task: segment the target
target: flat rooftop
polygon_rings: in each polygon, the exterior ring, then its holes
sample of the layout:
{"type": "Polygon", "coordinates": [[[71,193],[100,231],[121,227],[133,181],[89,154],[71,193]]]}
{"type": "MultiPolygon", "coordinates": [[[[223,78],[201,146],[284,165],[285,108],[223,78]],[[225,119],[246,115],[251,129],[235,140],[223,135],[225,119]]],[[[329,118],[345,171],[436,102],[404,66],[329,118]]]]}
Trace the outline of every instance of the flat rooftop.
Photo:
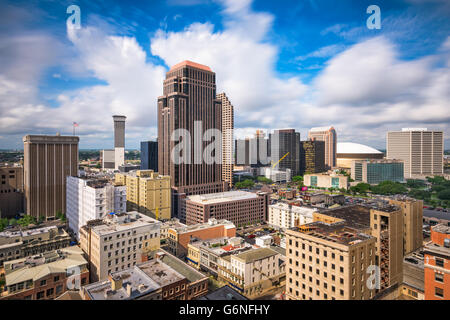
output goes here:
{"type": "Polygon", "coordinates": [[[171,226],[170,228],[174,229],[179,233],[186,233],[198,231],[209,228],[222,225],[226,228],[233,228],[236,226],[231,222],[229,221],[224,219],[218,220],[211,218],[205,223],[191,225],[171,226]]]}
{"type": "Polygon", "coordinates": [[[51,230],[58,231],[58,227],[53,225],[54,226],[50,226],[39,228],[22,230],[10,231],[6,231],[0,232],[0,238],[3,237],[7,238],[24,237],[42,234],[50,232],[51,230]]]}
{"type": "Polygon", "coordinates": [[[350,246],[356,244],[366,241],[373,238],[373,237],[357,231],[351,228],[349,228],[345,222],[341,222],[332,224],[328,224],[318,221],[289,229],[301,233],[320,239],[327,241],[350,246]]]}
{"type": "Polygon", "coordinates": [[[152,259],[137,266],[146,274],[146,275],[152,279],[162,287],[164,287],[183,280],[185,279],[185,277],[170,267],[165,263],[162,262],[157,259],[152,259]]]}
{"type": "Polygon", "coordinates": [[[207,278],[206,276],[187,264],[181,260],[163,250],[159,250],[160,255],[162,253],[160,260],[161,261],[171,268],[176,271],[184,277],[190,282],[195,282],[207,278]]]}
{"type": "Polygon", "coordinates": [[[116,290],[112,290],[111,281],[107,280],[90,284],[84,287],[85,290],[92,300],[131,300],[158,290],[161,286],[136,266],[122,271],[111,273],[111,276],[122,280],[122,287],[116,290]],[[131,289],[129,292],[126,288],[131,285],[131,289]]]}
{"type": "Polygon", "coordinates": [[[256,193],[241,191],[229,191],[227,192],[216,193],[201,195],[197,195],[187,196],[187,200],[201,204],[215,204],[235,201],[255,199],[259,197],[256,193]]]}
{"type": "Polygon", "coordinates": [[[235,258],[242,260],[246,263],[250,263],[254,261],[264,259],[278,254],[279,253],[269,248],[257,248],[259,249],[255,249],[244,252],[233,256],[235,258]]]}
{"type": "Polygon", "coordinates": [[[242,295],[237,291],[233,289],[230,286],[226,285],[224,286],[219,288],[213,291],[208,294],[197,299],[198,300],[249,300],[249,299],[242,295]]]}

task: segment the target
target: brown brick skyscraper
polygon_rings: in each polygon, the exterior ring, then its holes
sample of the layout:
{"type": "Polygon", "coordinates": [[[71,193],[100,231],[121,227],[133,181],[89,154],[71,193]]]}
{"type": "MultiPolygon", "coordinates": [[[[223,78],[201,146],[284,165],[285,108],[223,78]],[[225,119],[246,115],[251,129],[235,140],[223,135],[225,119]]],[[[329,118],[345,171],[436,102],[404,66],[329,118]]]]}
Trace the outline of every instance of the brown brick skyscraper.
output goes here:
{"type": "MultiPolygon", "coordinates": [[[[196,147],[194,142],[196,133],[201,135],[209,129],[222,130],[222,105],[220,100],[216,98],[215,74],[209,67],[189,61],[184,61],[170,68],[164,81],[163,96],[158,98],[158,163],[159,175],[171,175],[172,193],[172,215],[176,215],[183,221],[185,217],[179,201],[187,195],[212,193],[226,191],[229,184],[222,182],[222,166],[221,161],[208,164],[203,159],[194,159],[196,147]],[[178,129],[185,129],[190,134],[191,146],[190,162],[187,158],[181,164],[176,164],[171,157],[172,151],[179,141],[171,141],[172,132],[178,129]],[[197,121],[201,121],[201,131],[193,129],[197,121]]],[[[211,142],[201,142],[202,151],[211,142]]],[[[221,148],[214,151],[221,153],[221,148]]],[[[183,156],[187,156],[186,151],[183,156]]]]}
{"type": "Polygon", "coordinates": [[[24,173],[25,207],[26,213],[37,218],[43,215],[46,219],[55,217],[58,211],[66,213],[66,176],[78,176],[78,147],[79,137],[74,136],[28,135],[23,137],[24,147],[24,173]]]}

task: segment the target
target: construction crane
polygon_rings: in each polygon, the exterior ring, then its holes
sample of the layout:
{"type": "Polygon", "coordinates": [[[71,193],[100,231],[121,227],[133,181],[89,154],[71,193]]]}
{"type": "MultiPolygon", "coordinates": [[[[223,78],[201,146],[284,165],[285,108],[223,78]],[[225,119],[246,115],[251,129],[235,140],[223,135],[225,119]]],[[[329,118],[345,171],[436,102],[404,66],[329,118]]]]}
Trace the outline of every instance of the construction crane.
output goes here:
{"type": "Polygon", "coordinates": [[[289,152],[287,153],[275,163],[272,165],[272,169],[280,162],[287,156],[289,155],[289,152]]]}

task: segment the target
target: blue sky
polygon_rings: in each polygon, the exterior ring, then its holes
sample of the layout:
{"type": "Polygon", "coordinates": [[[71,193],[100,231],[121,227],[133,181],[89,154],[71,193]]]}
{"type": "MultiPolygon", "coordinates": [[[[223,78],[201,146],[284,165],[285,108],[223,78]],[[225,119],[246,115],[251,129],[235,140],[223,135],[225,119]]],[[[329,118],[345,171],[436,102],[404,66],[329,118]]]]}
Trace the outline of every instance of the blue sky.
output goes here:
{"type": "Polygon", "coordinates": [[[127,115],[126,148],[138,148],[140,141],[156,138],[156,99],[162,92],[162,83],[165,73],[171,65],[187,59],[210,66],[216,72],[218,90],[226,92],[235,107],[235,137],[251,136],[256,129],[297,128],[304,140],[310,127],[333,125],[338,132],[338,141],[363,143],[384,150],[386,131],[410,127],[423,127],[445,131],[446,147],[450,149],[450,2],[443,0],[398,0],[380,1],[320,0],[272,1],[228,0],[169,0],[155,1],[2,1],[0,5],[0,134],[0,148],[23,148],[22,136],[26,134],[71,134],[73,121],[79,122],[80,148],[112,148],[112,114],[127,115]],[[74,4],[81,8],[81,30],[66,29],[67,7],[74,4]],[[381,30],[366,28],[367,7],[374,4],[381,8],[381,30]]]}

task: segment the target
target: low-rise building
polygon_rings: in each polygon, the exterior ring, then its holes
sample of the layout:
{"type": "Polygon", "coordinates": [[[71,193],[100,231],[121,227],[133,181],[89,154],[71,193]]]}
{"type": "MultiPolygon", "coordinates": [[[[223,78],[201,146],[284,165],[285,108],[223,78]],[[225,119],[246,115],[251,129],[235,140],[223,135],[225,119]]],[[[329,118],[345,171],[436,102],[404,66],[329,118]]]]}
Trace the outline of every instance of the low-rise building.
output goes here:
{"type": "Polygon", "coordinates": [[[419,300],[424,300],[424,256],[423,251],[419,250],[411,253],[404,258],[403,265],[403,282],[400,294],[410,299],[419,300]]]}
{"type": "Polygon", "coordinates": [[[313,222],[313,212],[317,211],[317,209],[312,207],[292,205],[288,203],[283,202],[279,202],[268,206],[269,207],[268,224],[272,226],[277,228],[286,229],[291,228],[295,226],[313,222]]]}
{"type": "Polygon", "coordinates": [[[333,173],[318,173],[314,174],[304,174],[304,185],[308,187],[323,188],[330,188],[341,189],[341,188],[348,189],[348,177],[345,175],[333,173]]]}
{"type": "Polygon", "coordinates": [[[291,169],[285,169],[283,170],[277,169],[270,167],[262,167],[264,168],[260,168],[260,174],[265,177],[273,181],[274,182],[285,182],[287,183],[291,181],[291,177],[292,177],[291,173],[291,169]]]}
{"type": "Polygon", "coordinates": [[[384,159],[373,159],[371,160],[358,160],[352,161],[351,168],[351,178],[356,182],[362,182],[374,185],[384,181],[404,182],[404,164],[402,160],[384,159]]]}
{"type": "Polygon", "coordinates": [[[450,227],[445,225],[440,224],[431,228],[431,241],[425,245],[424,249],[425,289],[425,300],[450,300],[450,227]]]}
{"type": "Polygon", "coordinates": [[[314,222],[305,225],[289,229],[286,233],[287,241],[286,252],[286,296],[288,300],[353,300],[370,299],[374,297],[376,283],[374,278],[370,288],[367,284],[370,276],[369,267],[375,265],[376,249],[376,238],[349,227],[345,222],[326,223],[322,222],[314,222]]]}
{"type": "Polygon", "coordinates": [[[0,294],[0,299],[13,299],[34,300],[53,299],[59,296],[67,290],[78,288],[89,283],[89,277],[88,262],[84,257],[82,250],[77,245],[62,249],[44,253],[16,260],[6,262],[4,265],[5,275],[5,285],[6,291],[0,294]]]}
{"type": "Polygon", "coordinates": [[[168,247],[168,251],[178,257],[186,257],[188,253],[188,245],[193,238],[197,238],[203,240],[225,237],[236,237],[236,228],[234,224],[227,220],[219,220],[212,218],[206,223],[186,226],[174,226],[169,228],[167,241],[168,247]]]}
{"type": "Polygon", "coordinates": [[[0,232],[0,266],[2,266],[5,262],[27,257],[33,255],[67,247],[70,245],[70,235],[60,226],[53,226],[55,225],[45,227],[11,231],[11,230],[0,232]]]}
{"type": "Polygon", "coordinates": [[[106,280],[109,274],[130,268],[146,259],[146,254],[150,251],[158,249],[160,245],[160,228],[161,222],[138,212],[127,212],[129,213],[111,214],[102,219],[94,220],[90,221],[80,229],[80,246],[87,255],[90,266],[91,278],[91,282],[102,280],[106,280]]]}
{"type": "Polygon", "coordinates": [[[255,298],[262,295],[267,291],[284,284],[285,280],[285,256],[280,252],[284,250],[277,251],[271,248],[260,248],[248,250],[238,254],[224,256],[219,261],[219,279],[227,283],[231,286],[236,289],[242,294],[247,297],[255,298]]]}
{"type": "Polygon", "coordinates": [[[253,224],[264,221],[267,215],[268,195],[262,192],[256,193],[241,191],[228,191],[228,192],[200,195],[193,195],[189,196],[183,201],[184,203],[182,210],[184,209],[186,214],[186,221],[188,225],[207,222],[211,218],[228,220],[232,222],[237,226],[241,226],[249,224],[253,224]]]}

